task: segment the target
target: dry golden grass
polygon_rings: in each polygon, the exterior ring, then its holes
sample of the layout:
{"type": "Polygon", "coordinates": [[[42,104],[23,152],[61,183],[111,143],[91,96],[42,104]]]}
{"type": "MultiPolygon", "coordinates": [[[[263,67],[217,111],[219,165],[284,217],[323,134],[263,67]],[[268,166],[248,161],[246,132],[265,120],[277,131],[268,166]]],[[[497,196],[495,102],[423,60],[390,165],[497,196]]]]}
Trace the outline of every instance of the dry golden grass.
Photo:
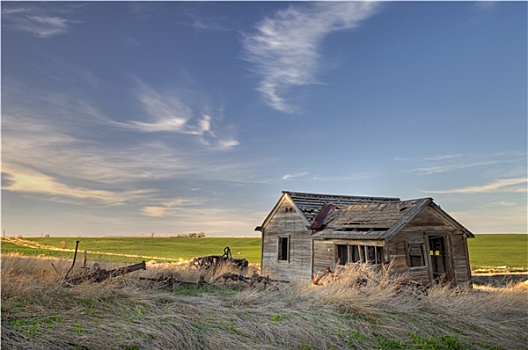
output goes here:
{"type": "MultiPolygon", "coordinates": [[[[261,285],[249,287],[241,281],[224,283],[222,279],[201,289],[194,286],[162,288],[139,278],[157,278],[160,274],[177,276],[181,280],[197,282],[201,272],[168,264],[148,264],[146,271],[139,271],[97,283],[65,287],[61,280],[72,261],[46,258],[31,258],[13,255],[3,255],[2,263],[2,347],[6,349],[308,349],[525,349],[528,342],[526,325],[528,321],[528,285],[521,283],[500,288],[484,287],[465,290],[436,286],[423,293],[402,278],[384,271],[376,272],[365,266],[344,269],[334,280],[330,275],[321,285],[293,284],[274,285],[266,289],[261,285]]],[[[215,281],[226,269],[205,274],[206,281],[215,281]]],[[[120,267],[105,265],[105,269],[120,267]]]]}

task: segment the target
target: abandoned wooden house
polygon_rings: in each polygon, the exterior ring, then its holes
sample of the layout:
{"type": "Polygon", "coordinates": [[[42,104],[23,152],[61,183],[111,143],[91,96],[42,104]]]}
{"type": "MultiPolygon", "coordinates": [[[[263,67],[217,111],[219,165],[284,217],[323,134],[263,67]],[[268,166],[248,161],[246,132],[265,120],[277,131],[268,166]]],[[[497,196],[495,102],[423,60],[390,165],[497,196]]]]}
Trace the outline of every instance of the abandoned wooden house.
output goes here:
{"type": "Polygon", "coordinates": [[[447,280],[456,285],[470,284],[471,274],[467,244],[467,238],[475,237],[472,233],[444,211],[429,198],[425,198],[403,201],[397,198],[332,195],[315,194],[284,191],[279,200],[262,224],[254,230],[261,231],[262,241],[261,262],[262,274],[289,279],[310,279],[312,275],[318,275],[328,267],[333,268],[348,264],[361,262],[375,264],[391,263],[393,271],[404,274],[417,281],[426,285],[436,280],[447,280]]]}

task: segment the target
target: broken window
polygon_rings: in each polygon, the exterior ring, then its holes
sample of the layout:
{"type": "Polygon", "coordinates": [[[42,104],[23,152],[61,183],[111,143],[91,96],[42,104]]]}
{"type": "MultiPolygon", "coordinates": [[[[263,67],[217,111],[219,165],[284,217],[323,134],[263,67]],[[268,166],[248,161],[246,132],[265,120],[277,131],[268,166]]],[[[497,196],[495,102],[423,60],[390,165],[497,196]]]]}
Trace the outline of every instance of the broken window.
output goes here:
{"type": "Polygon", "coordinates": [[[278,240],[278,260],[284,261],[288,261],[289,259],[289,241],[288,237],[279,237],[278,240]]]}
{"type": "Polygon", "coordinates": [[[337,256],[337,261],[339,265],[344,265],[348,263],[348,245],[338,245],[336,246],[337,256]]]}
{"type": "Polygon", "coordinates": [[[339,265],[344,265],[347,263],[356,263],[358,262],[376,264],[380,264],[384,261],[383,252],[383,247],[379,246],[357,245],[336,245],[336,259],[339,265]]]}
{"type": "Polygon", "coordinates": [[[351,255],[351,259],[349,260],[353,263],[356,263],[361,261],[361,257],[359,253],[359,246],[355,245],[351,245],[353,246],[350,246],[351,255]]]}
{"type": "Polygon", "coordinates": [[[425,261],[423,253],[423,244],[419,243],[409,243],[408,246],[409,266],[412,267],[421,267],[425,266],[425,261]]]}
{"type": "Polygon", "coordinates": [[[366,262],[373,264],[381,264],[383,261],[383,248],[378,246],[365,246],[364,249],[364,257],[363,261],[366,262]]]}

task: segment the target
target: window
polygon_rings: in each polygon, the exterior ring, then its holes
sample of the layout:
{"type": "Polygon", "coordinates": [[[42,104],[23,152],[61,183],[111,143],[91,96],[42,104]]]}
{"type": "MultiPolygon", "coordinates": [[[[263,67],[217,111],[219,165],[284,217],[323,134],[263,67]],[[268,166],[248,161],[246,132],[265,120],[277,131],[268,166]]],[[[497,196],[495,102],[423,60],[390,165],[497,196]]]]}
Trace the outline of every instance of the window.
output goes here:
{"type": "Polygon", "coordinates": [[[373,264],[381,264],[383,261],[383,248],[378,246],[364,246],[364,259],[362,259],[363,262],[367,262],[373,264]]]}
{"type": "Polygon", "coordinates": [[[361,258],[359,252],[359,246],[355,245],[351,245],[353,246],[350,246],[351,254],[351,261],[352,263],[356,263],[361,261],[361,258]]]}
{"type": "Polygon", "coordinates": [[[283,261],[288,261],[289,259],[289,241],[288,237],[279,237],[278,240],[278,260],[283,261]]]}
{"type": "Polygon", "coordinates": [[[425,262],[423,254],[423,244],[419,243],[409,243],[408,246],[409,266],[412,267],[421,267],[425,266],[425,262]]]}
{"type": "Polygon", "coordinates": [[[348,263],[348,247],[350,246],[344,245],[338,245],[336,246],[337,256],[337,261],[339,265],[344,265],[348,263]]]}
{"type": "Polygon", "coordinates": [[[365,263],[367,262],[373,264],[381,264],[384,259],[383,251],[383,247],[379,246],[347,245],[336,245],[336,260],[339,265],[344,265],[348,263],[355,263],[360,262],[365,263]]]}

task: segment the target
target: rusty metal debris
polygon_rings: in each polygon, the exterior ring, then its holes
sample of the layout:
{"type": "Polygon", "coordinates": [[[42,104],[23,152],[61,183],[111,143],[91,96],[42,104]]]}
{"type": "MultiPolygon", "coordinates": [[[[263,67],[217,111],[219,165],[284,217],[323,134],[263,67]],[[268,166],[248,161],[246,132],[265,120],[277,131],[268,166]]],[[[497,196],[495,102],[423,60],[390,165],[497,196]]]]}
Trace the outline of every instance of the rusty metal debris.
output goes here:
{"type": "MultiPolygon", "coordinates": [[[[240,281],[250,286],[254,286],[258,283],[262,283],[265,288],[273,284],[286,283],[291,283],[287,280],[280,280],[272,279],[268,276],[259,276],[255,269],[252,275],[247,277],[240,272],[247,270],[249,264],[246,259],[239,259],[233,258],[229,247],[225,247],[223,255],[214,255],[196,258],[191,262],[190,267],[207,270],[211,269],[213,271],[222,264],[232,268],[234,267],[238,273],[232,272],[225,272],[210,282],[207,282],[204,274],[200,275],[197,282],[184,281],[177,273],[170,273],[160,274],[157,278],[143,277],[139,277],[139,280],[147,281],[149,286],[164,289],[171,289],[182,286],[192,286],[201,287],[215,284],[218,281],[223,279],[224,285],[230,280],[234,282],[240,281]]],[[[140,263],[110,270],[102,269],[97,262],[90,268],[86,268],[86,251],[83,265],[80,273],[73,276],[69,276],[75,265],[79,241],[77,241],[75,252],[72,265],[63,279],[64,283],[68,285],[76,285],[87,282],[92,283],[101,282],[109,278],[123,275],[132,272],[140,270],[146,270],[145,260],[140,263]]],[[[212,275],[209,271],[207,274],[212,275]]]]}
{"type": "Polygon", "coordinates": [[[183,280],[176,274],[168,273],[170,274],[162,274],[156,278],[140,277],[139,280],[147,281],[149,286],[161,289],[171,289],[182,286],[194,286],[198,287],[209,286],[218,286],[217,282],[221,281],[223,278],[223,284],[226,285],[228,281],[236,282],[240,281],[251,287],[258,283],[262,283],[265,288],[275,283],[290,283],[290,281],[284,280],[278,280],[272,279],[268,276],[260,276],[255,271],[251,276],[247,277],[241,274],[230,272],[225,272],[210,282],[206,282],[204,274],[200,276],[198,282],[192,282],[183,280]]]}
{"type": "Polygon", "coordinates": [[[222,264],[228,264],[233,266],[241,270],[246,269],[249,264],[247,260],[238,258],[233,258],[229,247],[224,247],[224,255],[216,255],[204,256],[196,258],[190,263],[190,267],[207,270],[213,268],[213,269],[217,267],[222,264]]]}
{"type": "Polygon", "coordinates": [[[144,281],[148,281],[148,285],[160,289],[170,289],[181,286],[193,286],[202,287],[209,284],[205,280],[205,276],[200,276],[198,282],[191,282],[182,280],[177,274],[171,273],[166,274],[161,274],[158,278],[140,277],[139,279],[144,281]]]}
{"type": "Polygon", "coordinates": [[[101,282],[111,277],[115,277],[130,273],[135,271],[142,270],[146,270],[146,265],[144,260],[140,263],[110,270],[106,270],[99,267],[98,263],[94,264],[94,267],[89,272],[85,272],[78,276],[66,278],[65,281],[66,283],[74,285],[80,284],[86,282],[101,282]]]}
{"type": "Polygon", "coordinates": [[[287,280],[278,280],[272,279],[268,276],[262,276],[258,275],[255,270],[251,277],[247,277],[243,275],[229,272],[223,274],[215,279],[215,282],[221,279],[224,279],[224,284],[230,279],[233,281],[242,281],[252,287],[255,283],[263,283],[265,287],[274,283],[291,283],[287,280]]]}
{"type": "Polygon", "coordinates": [[[330,267],[327,267],[323,272],[321,275],[316,278],[313,275],[311,276],[312,282],[315,286],[316,285],[329,273],[332,273],[332,269],[331,271],[330,267]]]}
{"type": "Polygon", "coordinates": [[[76,241],[76,246],[73,260],[72,265],[65,275],[64,279],[64,283],[71,285],[77,285],[86,282],[100,282],[105,280],[111,277],[115,277],[130,273],[135,271],[142,270],[146,270],[146,265],[144,260],[140,263],[127,266],[115,269],[109,270],[104,269],[100,268],[99,264],[95,263],[91,269],[86,269],[86,251],[85,254],[83,270],[81,274],[71,277],[69,275],[75,265],[79,243],[79,241],[76,241]]]}

